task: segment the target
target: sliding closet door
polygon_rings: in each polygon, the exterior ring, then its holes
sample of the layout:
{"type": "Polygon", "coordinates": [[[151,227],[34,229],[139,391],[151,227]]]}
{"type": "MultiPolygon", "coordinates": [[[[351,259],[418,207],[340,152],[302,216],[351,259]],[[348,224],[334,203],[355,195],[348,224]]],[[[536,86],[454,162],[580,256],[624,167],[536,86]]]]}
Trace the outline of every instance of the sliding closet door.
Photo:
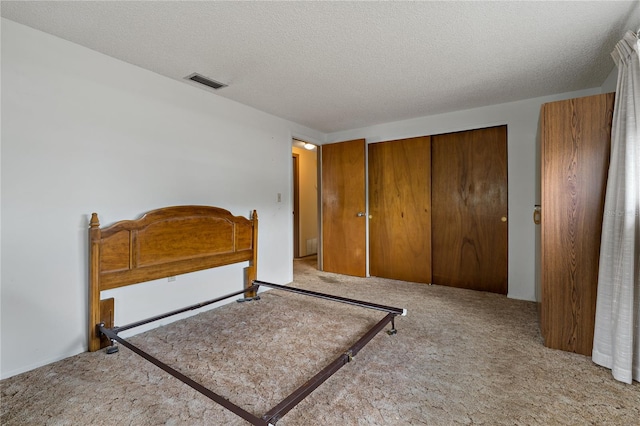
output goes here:
{"type": "Polygon", "coordinates": [[[369,184],[369,201],[370,275],[414,282],[431,283],[431,159],[430,136],[371,144],[368,146],[369,184]]]}
{"type": "Polygon", "coordinates": [[[507,126],[432,136],[432,253],[433,283],[503,294],[507,293],[508,219],[507,194],[507,126]]]}

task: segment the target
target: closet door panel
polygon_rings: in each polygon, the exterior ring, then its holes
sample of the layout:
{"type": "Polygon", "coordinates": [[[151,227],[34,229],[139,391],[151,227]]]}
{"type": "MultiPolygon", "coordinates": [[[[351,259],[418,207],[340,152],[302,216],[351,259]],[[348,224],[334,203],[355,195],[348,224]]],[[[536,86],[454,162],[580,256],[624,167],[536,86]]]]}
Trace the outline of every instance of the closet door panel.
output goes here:
{"type": "Polygon", "coordinates": [[[507,126],[497,127],[432,136],[432,253],[433,283],[503,294],[507,293],[508,221],[507,188],[507,126]]]}
{"type": "Polygon", "coordinates": [[[413,282],[431,283],[431,159],[430,136],[414,138],[370,144],[368,149],[369,185],[370,275],[413,282]]]}

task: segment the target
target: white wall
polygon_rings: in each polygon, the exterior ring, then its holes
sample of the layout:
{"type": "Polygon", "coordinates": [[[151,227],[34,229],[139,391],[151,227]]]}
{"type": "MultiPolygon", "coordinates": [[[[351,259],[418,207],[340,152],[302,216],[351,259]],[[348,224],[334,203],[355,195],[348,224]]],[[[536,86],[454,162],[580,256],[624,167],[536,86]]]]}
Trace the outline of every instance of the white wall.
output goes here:
{"type": "MultiPolygon", "coordinates": [[[[281,284],[292,281],[291,160],[291,141],[293,134],[308,140],[323,140],[323,134],[225,99],[210,92],[150,72],[2,18],[2,79],[1,230],[1,340],[0,377],[7,377],[87,350],[87,227],[91,212],[99,212],[102,225],[136,217],[149,210],[170,205],[191,204],[215,205],[229,209],[234,214],[247,216],[253,208],[259,213],[259,278],[281,284]],[[277,203],[277,193],[282,193],[282,202],[277,203]]],[[[117,321],[122,324],[137,316],[172,309],[242,288],[242,268],[245,264],[181,276],[173,284],[164,280],[144,285],[158,288],[153,298],[134,290],[131,299],[145,304],[116,304],[117,321]]]]}
{"type": "Polygon", "coordinates": [[[363,138],[370,143],[427,135],[433,135],[507,124],[508,130],[508,183],[509,227],[508,296],[516,299],[535,300],[535,226],[532,220],[533,207],[536,203],[536,182],[539,178],[539,172],[536,167],[538,119],[541,105],[546,102],[590,95],[600,93],[600,87],[588,90],[561,94],[444,114],[389,123],[358,129],[330,134],[327,138],[328,142],[335,142],[363,138]]]}
{"type": "Polygon", "coordinates": [[[605,93],[616,92],[617,81],[618,73],[618,69],[615,65],[611,72],[604,82],[603,83],[601,87],[601,93],[605,93]]]}

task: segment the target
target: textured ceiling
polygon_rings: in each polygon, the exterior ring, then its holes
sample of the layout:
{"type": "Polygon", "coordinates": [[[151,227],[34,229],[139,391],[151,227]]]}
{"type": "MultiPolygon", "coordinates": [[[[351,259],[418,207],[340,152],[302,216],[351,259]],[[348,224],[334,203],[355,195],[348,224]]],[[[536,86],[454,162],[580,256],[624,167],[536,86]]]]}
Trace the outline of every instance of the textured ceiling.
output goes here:
{"type": "Polygon", "coordinates": [[[194,71],[230,85],[213,93],[326,133],[381,123],[600,86],[614,66],[609,54],[626,30],[636,30],[640,24],[640,5],[638,1],[583,1],[367,2],[185,2],[81,1],[23,2],[1,1],[2,16],[188,84],[183,78],[194,71]]]}

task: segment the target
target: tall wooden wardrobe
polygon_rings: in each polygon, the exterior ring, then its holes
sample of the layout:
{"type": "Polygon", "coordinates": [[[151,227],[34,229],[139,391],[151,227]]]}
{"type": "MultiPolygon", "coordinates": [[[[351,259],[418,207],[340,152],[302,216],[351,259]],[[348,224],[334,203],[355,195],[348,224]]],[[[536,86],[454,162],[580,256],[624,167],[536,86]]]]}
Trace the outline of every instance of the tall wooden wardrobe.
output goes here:
{"type": "Polygon", "coordinates": [[[540,128],[541,162],[540,259],[539,281],[540,301],[540,324],[545,346],[591,356],[593,341],[600,242],[604,207],[604,198],[610,155],[610,140],[614,95],[611,93],[544,104],[541,109],[540,128]]]}

